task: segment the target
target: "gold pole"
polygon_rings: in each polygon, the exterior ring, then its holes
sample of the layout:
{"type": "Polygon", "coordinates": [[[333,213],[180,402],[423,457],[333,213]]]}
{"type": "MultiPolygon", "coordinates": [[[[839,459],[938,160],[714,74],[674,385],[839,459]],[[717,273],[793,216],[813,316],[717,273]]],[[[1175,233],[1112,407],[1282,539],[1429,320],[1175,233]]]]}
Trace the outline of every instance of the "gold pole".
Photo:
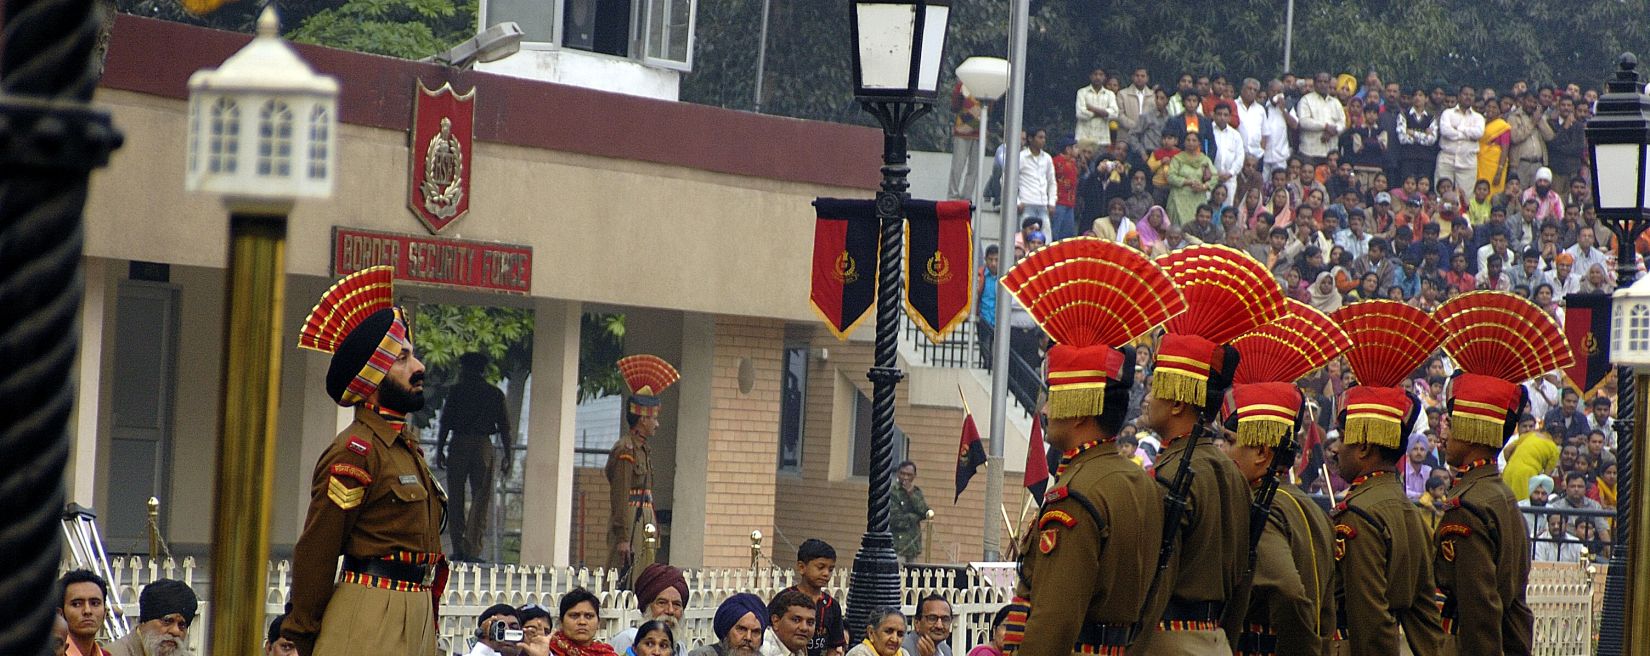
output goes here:
{"type": "MultiPolygon", "coordinates": [[[[1643,438],[1648,434],[1646,421],[1650,418],[1650,397],[1646,396],[1650,381],[1650,375],[1638,372],[1633,378],[1635,404],[1633,422],[1634,435],[1618,435],[1619,440],[1633,440],[1634,450],[1630,510],[1633,514],[1630,544],[1636,549],[1643,549],[1650,544],[1650,493],[1650,468],[1647,464],[1646,442],[1643,438]]],[[[1635,559],[1628,559],[1626,575],[1628,581],[1624,603],[1627,610],[1622,653],[1628,654],[1650,641],[1643,635],[1636,635],[1635,627],[1650,627],[1650,569],[1635,559]]]]}
{"type": "Polygon", "coordinates": [[[750,534],[750,549],[751,567],[753,570],[757,568],[762,556],[762,543],[763,535],[760,530],[753,530],[750,534]]]}
{"type": "Polygon", "coordinates": [[[932,555],[934,530],[933,521],[935,514],[933,510],[928,510],[923,520],[924,534],[924,562],[934,562],[932,555]]]}
{"type": "Polygon", "coordinates": [[[158,515],[159,503],[158,498],[152,496],[147,500],[148,516],[148,540],[149,544],[148,555],[150,561],[154,561],[159,553],[158,534],[158,515]]]}
{"type": "Polygon", "coordinates": [[[212,651],[216,653],[256,653],[262,644],[271,507],[271,491],[279,386],[284,290],[285,215],[231,213],[226,288],[222,412],[215,491],[215,511],[212,550],[212,651]]]}

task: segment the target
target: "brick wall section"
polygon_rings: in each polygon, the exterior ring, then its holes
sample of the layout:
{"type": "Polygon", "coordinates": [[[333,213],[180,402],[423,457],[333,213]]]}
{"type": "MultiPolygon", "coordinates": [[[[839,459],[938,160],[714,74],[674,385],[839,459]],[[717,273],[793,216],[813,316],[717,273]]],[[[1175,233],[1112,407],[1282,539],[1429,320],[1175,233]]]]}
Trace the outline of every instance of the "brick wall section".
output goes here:
{"type": "Polygon", "coordinates": [[[570,562],[575,565],[598,567],[605,565],[608,554],[609,485],[602,467],[576,467],[575,471],[573,520],[574,526],[570,548],[570,562]]]}
{"type": "MultiPolygon", "coordinates": [[[[832,481],[829,468],[833,438],[845,441],[842,448],[851,448],[853,426],[832,426],[833,394],[839,373],[869,398],[873,390],[865,375],[874,354],[870,343],[841,342],[820,329],[813,340],[813,347],[830,349],[829,362],[810,362],[801,475],[781,473],[778,477],[779,504],[775,521],[784,538],[772,542],[771,552],[777,565],[794,564],[794,545],[812,536],[830,542],[838,551],[839,567],[850,567],[866,524],[867,479],[852,477],[832,481]]],[[[967,562],[981,559],[986,469],[982,467],[960,499],[953,504],[955,462],[964,414],[960,408],[911,406],[905,383],[897,391],[896,423],[910,439],[907,455],[918,467],[917,483],[935,514],[932,553],[935,562],[967,562]]],[[[1004,499],[1015,516],[1024,498],[1019,475],[1010,473],[1004,483],[1004,499]]],[[[982,438],[990,429],[981,424],[982,438]]],[[[1001,528],[1001,519],[992,525],[1001,528]]]]}
{"type": "Polygon", "coordinates": [[[704,567],[740,567],[749,565],[749,534],[753,529],[772,536],[774,526],[781,369],[784,340],[784,322],[774,320],[719,316],[716,320],[707,482],[704,567]],[[741,362],[748,357],[754,369],[754,384],[748,393],[740,393],[738,376],[741,362]]]}

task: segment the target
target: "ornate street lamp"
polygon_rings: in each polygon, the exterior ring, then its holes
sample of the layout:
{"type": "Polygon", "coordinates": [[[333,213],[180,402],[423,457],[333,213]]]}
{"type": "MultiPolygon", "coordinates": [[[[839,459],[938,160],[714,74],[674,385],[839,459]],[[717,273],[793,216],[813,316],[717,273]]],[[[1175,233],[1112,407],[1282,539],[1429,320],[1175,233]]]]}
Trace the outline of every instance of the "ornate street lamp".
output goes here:
{"type": "MultiPolygon", "coordinates": [[[[1617,287],[1612,328],[1612,358],[1619,366],[1617,372],[1618,502],[1613,551],[1608,572],[1598,654],[1633,653],[1634,638],[1626,633],[1625,626],[1650,627],[1650,573],[1629,556],[1634,546],[1646,543],[1633,533],[1646,529],[1646,522],[1634,516],[1634,511],[1645,512],[1642,460],[1637,435],[1633,430],[1638,381],[1634,368],[1650,365],[1650,347],[1644,338],[1647,289],[1637,283],[1635,243],[1650,222],[1644,205],[1650,178],[1650,98],[1643,94],[1634,54],[1621,54],[1614,77],[1607,82],[1607,93],[1599,98],[1595,115],[1585,128],[1594,182],[1594,202],[1598,215],[1617,239],[1617,287]],[[1626,624],[1630,611],[1637,620],[1626,624]]],[[[1650,639],[1641,635],[1636,641],[1641,652],[1650,639]]]]}
{"type": "Polygon", "coordinates": [[[901,580],[889,524],[891,483],[893,476],[895,389],[903,374],[897,364],[898,319],[901,303],[901,262],[903,247],[903,203],[908,199],[907,130],[914,121],[930,111],[937,93],[950,6],[948,0],[854,0],[850,5],[850,25],[854,41],[853,58],[856,100],[878,121],[884,132],[883,181],[874,201],[881,231],[874,363],[867,376],[873,384],[872,436],[866,530],[853,565],[846,620],[850,626],[862,626],[875,608],[899,605],[901,580]]]}
{"type": "Polygon", "coordinates": [[[257,23],[257,36],[216,70],[200,70],[190,77],[186,190],[220,194],[230,213],[226,287],[222,419],[219,432],[212,556],[213,610],[210,627],[213,653],[253,653],[263,634],[272,482],[281,357],[287,215],[298,198],[328,198],[333,191],[337,154],[337,81],[317,74],[278,35],[275,9],[266,7],[257,23]]]}

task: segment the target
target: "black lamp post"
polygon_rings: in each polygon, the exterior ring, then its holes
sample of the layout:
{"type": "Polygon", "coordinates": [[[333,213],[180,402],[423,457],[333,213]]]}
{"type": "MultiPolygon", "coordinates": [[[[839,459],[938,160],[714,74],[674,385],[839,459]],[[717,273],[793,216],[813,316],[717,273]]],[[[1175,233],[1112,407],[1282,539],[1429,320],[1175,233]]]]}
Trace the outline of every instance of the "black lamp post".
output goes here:
{"type": "Polygon", "coordinates": [[[863,627],[868,616],[878,608],[899,605],[901,584],[899,567],[889,526],[891,484],[893,476],[895,389],[903,375],[897,364],[898,319],[901,305],[901,263],[903,247],[903,204],[908,198],[907,131],[912,122],[930,111],[937,95],[950,0],[854,0],[850,5],[850,26],[854,41],[853,57],[856,99],[877,119],[884,132],[883,181],[874,201],[881,231],[874,363],[867,376],[873,384],[872,437],[866,530],[853,565],[846,620],[850,627],[863,627]]]}
{"type": "MultiPolygon", "coordinates": [[[[1617,238],[1617,289],[1627,289],[1637,278],[1635,243],[1650,222],[1645,209],[1647,176],[1650,172],[1650,98],[1643,94],[1635,55],[1628,53],[1619,56],[1616,73],[1607,83],[1607,93],[1599,98],[1595,115],[1585,128],[1595,189],[1593,196],[1598,215],[1617,238]]],[[[1634,496],[1643,492],[1636,470],[1637,435],[1634,431],[1636,383],[1632,367],[1617,368],[1618,501],[1613,554],[1610,558],[1598,655],[1623,654],[1631,639],[1642,650],[1648,639],[1644,636],[1632,637],[1625,634],[1629,610],[1645,609],[1650,600],[1629,593],[1636,581],[1650,575],[1650,571],[1638,571],[1630,555],[1633,546],[1634,510],[1643,507],[1644,500],[1634,496]]]]}
{"type": "Polygon", "coordinates": [[[6,453],[6,465],[0,468],[0,490],[7,491],[0,505],[0,581],[0,615],[9,619],[0,633],[0,654],[46,654],[54,604],[49,602],[61,555],[59,520],[64,507],[63,473],[70,445],[65,431],[73,399],[70,377],[78,349],[76,323],[82,292],[81,264],[83,249],[82,213],[90,170],[103,166],[122,141],[107,113],[89,106],[101,67],[92,64],[99,17],[91,0],[5,0],[3,10],[0,61],[0,307],[0,362],[7,363],[0,375],[0,392],[7,401],[0,409],[0,453],[6,453]]]}

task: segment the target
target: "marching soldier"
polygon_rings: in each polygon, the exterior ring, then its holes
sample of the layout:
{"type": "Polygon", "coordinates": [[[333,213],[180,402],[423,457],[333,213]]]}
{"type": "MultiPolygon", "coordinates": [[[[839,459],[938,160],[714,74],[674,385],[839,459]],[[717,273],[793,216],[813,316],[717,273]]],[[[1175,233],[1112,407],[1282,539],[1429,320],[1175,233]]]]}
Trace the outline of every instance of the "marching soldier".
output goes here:
{"type": "Polygon", "coordinates": [[[1224,246],[1187,247],[1158,260],[1188,299],[1188,312],[1170,321],[1160,343],[1142,423],[1159,435],[1166,447],[1157,459],[1156,478],[1168,490],[1158,585],[1148,603],[1148,617],[1157,617],[1132,654],[1201,654],[1230,653],[1247,606],[1248,584],[1243,575],[1248,561],[1250,486],[1233,461],[1214,444],[1208,432],[1239,364],[1239,354],[1228,342],[1284,315],[1288,306],[1275,278],[1250,256],[1224,246]]]}
{"type": "Polygon", "coordinates": [[[1533,614],[1525,599],[1530,569],[1528,537],[1515,497],[1500,475],[1496,457],[1516,427],[1526,400],[1523,381],[1572,365],[1573,355],[1563,334],[1551,317],[1523,298],[1498,292],[1460,295],[1433,311],[1447,332],[1443,345],[1462,372],[1454,378],[1448,403],[1451,424],[1443,452],[1456,477],[1435,535],[1437,585],[1443,597],[1442,616],[1445,654],[1531,654],[1533,638],[1533,614]]]}
{"type": "Polygon", "coordinates": [[[1008,612],[1006,648],[1023,656],[1067,656],[1074,653],[1122,655],[1142,628],[1142,605],[1153,574],[1162,520],[1162,491],[1140,467],[1119,455],[1113,443],[1127,414],[1135,364],[1134,349],[1124,345],[1185,308],[1184,300],[1168,278],[1140,253],[1111,241],[1075,237],[1049,246],[1037,261],[1025,260],[1002,281],[1056,344],[1048,350],[1047,440],[1063,452],[1053,488],[1046,495],[1034,530],[1027,530],[1016,593],[1008,612]],[[1109,286],[1083,284],[1091,275],[1086,266],[1098,261],[1111,264],[1116,275],[1109,286]],[[1124,315],[1092,311],[1126,304],[1140,311],[1124,315]],[[1061,287],[1079,292],[1065,298],[1061,287]]]}
{"type": "Polygon", "coordinates": [[[1434,593],[1430,532],[1419,509],[1407,499],[1396,469],[1421,408],[1417,398],[1397,385],[1435,350],[1442,337],[1442,327],[1423,311],[1395,301],[1365,301],[1341,308],[1331,315],[1353,341],[1345,355],[1360,385],[1347,389],[1338,422],[1344,442],[1337,461],[1342,477],[1350,482],[1344,499],[1333,508],[1337,629],[1331,653],[1359,656],[1392,656],[1400,653],[1400,628],[1411,653],[1417,656],[1438,655],[1443,632],[1434,593]]]}
{"type": "Polygon", "coordinates": [[[1223,408],[1223,426],[1232,445],[1228,453],[1256,492],[1250,513],[1250,557],[1251,595],[1234,652],[1239,656],[1301,655],[1322,656],[1328,651],[1334,624],[1332,529],[1322,509],[1296,487],[1280,479],[1291,473],[1299,449],[1298,433],[1304,422],[1304,398],[1293,381],[1339,356],[1348,345],[1347,335],[1326,316],[1304,304],[1291,303],[1291,317],[1241,337],[1233,343],[1242,356],[1234,387],[1223,408]]]}
{"type": "Polygon", "coordinates": [[[619,570],[621,580],[629,582],[653,561],[654,553],[647,551],[645,526],[653,525],[657,529],[652,492],[653,478],[649,443],[659,426],[660,394],[680,378],[677,370],[662,359],[651,355],[634,355],[619,360],[618,365],[631,393],[626,412],[627,432],[614,444],[604,470],[610,486],[609,567],[619,570]],[[637,562],[639,556],[644,562],[637,562]]]}
{"type": "Polygon", "coordinates": [[[401,308],[392,305],[392,267],[373,267],[345,277],[323,295],[300,332],[299,347],[332,354],[325,390],[339,405],[354,408],[355,419],[322,455],[316,467],[305,526],[294,550],[291,608],[280,631],[305,656],[436,656],[435,600],[446,580],[440,535],[447,497],[431,475],[407,415],[422,408],[424,368],[415,355],[411,328],[401,308]],[[334,580],[340,554],[343,558],[342,574],[334,580]]]}

